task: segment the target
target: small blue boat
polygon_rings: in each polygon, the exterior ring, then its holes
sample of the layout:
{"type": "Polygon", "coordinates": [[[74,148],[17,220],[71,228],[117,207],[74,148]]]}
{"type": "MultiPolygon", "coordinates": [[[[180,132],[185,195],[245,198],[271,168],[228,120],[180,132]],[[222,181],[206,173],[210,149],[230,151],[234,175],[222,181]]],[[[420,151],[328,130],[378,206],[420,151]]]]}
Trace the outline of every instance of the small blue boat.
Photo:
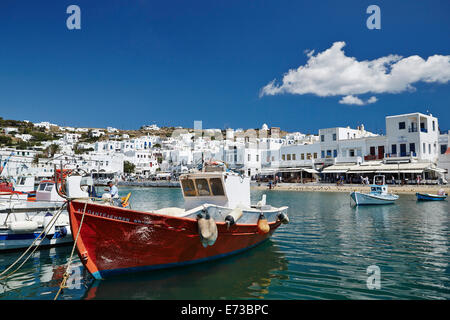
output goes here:
{"type": "Polygon", "coordinates": [[[422,201],[441,201],[446,199],[448,195],[444,194],[445,195],[432,194],[416,193],[417,200],[422,201]]]}

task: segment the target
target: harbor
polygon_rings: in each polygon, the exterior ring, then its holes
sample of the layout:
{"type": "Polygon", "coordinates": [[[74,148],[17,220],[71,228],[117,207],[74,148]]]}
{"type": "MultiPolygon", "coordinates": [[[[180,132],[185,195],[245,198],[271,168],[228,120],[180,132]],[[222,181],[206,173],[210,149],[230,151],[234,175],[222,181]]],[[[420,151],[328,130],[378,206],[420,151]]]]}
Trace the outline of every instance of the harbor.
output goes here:
{"type": "MultiPolygon", "coordinates": [[[[432,259],[434,265],[444,266],[448,260],[448,232],[449,190],[448,178],[449,134],[436,132],[438,119],[429,114],[414,113],[386,117],[387,135],[369,133],[364,127],[321,129],[313,136],[282,132],[264,125],[256,137],[242,135],[240,130],[216,131],[217,140],[207,140],[204,135],[209,129],[186,130],[169,138],[146,134],[129,140],[124,132],[120,143],[110,137],[85,146],[86,152],[76,153],[71,147],[79,148],[81,136],[64,133],[60,139],[63,149],[52,141],[53,154],[36,149],[20,150],[12,148],[1,148],[0,241],[0,257],[4,257],[0,278],[4,287],[0,299],[21,299],[32,286],[37,293],[31,299],[118,299],[126,297],[111,295],[115,283],[123,287],[131,275],[136,275],[135,285],[141,286],[140,279],[157,283],[179,279],[181,270],[212,270],[205,265],[225,268],[230,262],[240,264],[259,263],[271,249],[276,263],[250,283],[242,280],[226,293],[217,293],[216,298],[301,299],[448,299],[447,295],[427,281],[421,290],[415,290],[412,284],[403,280],[400,289],[389,288],[372,292],[363,271],[374,267],[382,272],[388,287],[393,273],[403,272],[401,266],[386,260],[385,249],[418,259],[426,253],[415,248],[399,249],[412,234],[428,251],[445,250],[432,259]],[[47,261],[53,267],[34,270],[30,285],[17,280],[17,276],[26,278],[31,261],[47,261]],[[418,134],[413,130],[407,140],[398,140],[404,124],[414,127],[419,123],[435,132],[418,134]],[[438,231],[438,240],[431,242],[420,228],[431,223],[438,231]],[[337,295],[334,280],[349,286],[337,295]],[[342,240],[351,238],[355,243],[344,245],[351,249],[342,250],[342,240]],[[357,257],[362,258],[355,266],[347,265],[357,257]],[[367,239],[364,247],[359,247],[358,238],[367,239]],[[405,223],[414,230],[398,229],[405,223]],[[307,238],[317,247],[308,249],[307,238]],[[326,245],[334,250],[323,252],[326,245]],[[291,286],[297,288],[295,293],[288,290],[291,286]],[[404,154],[405,144],[411,150],[404,154]],[[330,231],[329,224],[339,230],[330,231]]],[[[193,285],[194,292],[181,288],[175,289],[178,299],[205,299],[201,293],[210,288],[193,285]]],[[[153,299],[152,294],[128,284],[127,298],[153,299]]],[[[445,288],[449,278],[445,268],[427,277],[445,288]]],[[[416,268],[423,269],[430,260],[415,263],[416,268]]],[[[160,291],[160,298],[175,293],[160,291]]]]}
{"type": "MultiPolygon", "coordinates": [[[[255,202],[266,193],[268,203],[289,206],[290,223],[284,226],[267,242],[249,251],[220,260],[179,268],[122,275],[104,280],[94,280],[84,268],[78,257],[73,258],[72,289],[65,289],[59,299],[131,299],[135,300],[148,299],[280,299],[284,300],[339,299],[450,299],[448,288],[450,277],[448,271],[449,255],[448,246],[449,202],[418,203],[414,195],[403,194],[396,204],[385,206],[360,207],[350,206],[348,194],[337,192],[292,192],[277,190],[253,190],[250,195],[255,202]],[[375,264],[381,268],[381,290],[371,290],[366,287],[367,267],[375,264]],[[223,274],[234,275],[223,282],[223,274]]],[[[36,252],[31,260],[9,280],[1,282],[0,299],[53,299],[58,290],[71,250],[71,245],[36,252]]],[[[150,188],[120,187],[121,196],[131,193],[131,201],[137,209],[182,206],[183,198],[179,190],[171,188],[150,188]]],[[[1,267],[5,268],[17,258],[19,253],[11,252],[0,255],[1,267]]]]}

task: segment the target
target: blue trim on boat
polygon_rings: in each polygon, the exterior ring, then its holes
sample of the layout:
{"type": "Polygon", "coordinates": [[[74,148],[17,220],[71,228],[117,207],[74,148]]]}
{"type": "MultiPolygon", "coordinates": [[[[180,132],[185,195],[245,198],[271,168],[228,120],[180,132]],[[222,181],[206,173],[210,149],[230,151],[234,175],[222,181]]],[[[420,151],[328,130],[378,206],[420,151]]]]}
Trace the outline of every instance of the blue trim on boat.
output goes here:
{"type": "MultiPolygon", "coordinates": [[[[37,238],[40,234],[40,232],[36,233],[30,233],[16,234],[12,233],[8,234],[0,234],[0,241],[4,241],[25,240],[33,240],[37,238]]],[[[67,230],[63,227],[61,227],[65,229],[60,230],[63,232],[57,231],[52,235],[51,239],[53,239],[64,238],[67,234],[67,230]]]]}
{"type": "Polygon", "coordinates": [[[448,195],[436,195],[428,194],[416,193],[417,200],[428,201],[441,201],[446,200],[447,196],[448,195]]]}
{"type": "Polygon", "coordinates": [[[269,237],[251,246],[241,249],[237,250],[227,253],[199,259],[182,262],[149,266],[134,267],[128,268],[113,269],[98,271],[91,274],[95,279],[100,280],[105,278],[109,276],[131,272],[136,272],[154,270],[166,268],[170,268],[189,265],[199,263],[210,261],[222,258],[243,252],[250,249],[255,247],[270,239],[269,237]]]}

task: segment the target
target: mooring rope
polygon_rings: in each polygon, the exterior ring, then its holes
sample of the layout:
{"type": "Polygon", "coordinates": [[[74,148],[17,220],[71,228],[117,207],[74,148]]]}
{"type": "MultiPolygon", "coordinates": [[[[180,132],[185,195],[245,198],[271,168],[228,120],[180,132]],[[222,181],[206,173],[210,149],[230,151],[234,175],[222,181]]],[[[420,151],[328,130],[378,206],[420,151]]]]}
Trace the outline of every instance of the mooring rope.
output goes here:
{"type": "Polygon", "coordinates": [[[58,297],[63,288],[66,288],[66,283],[70,275],[69,272],[70,266],[72,262],[73,255],[76,247],[77,242],[81,229],[85,215],[88,202],[87,200],[86,200],[82,216],[79,227],[78,228],[77,234],[74,240],[74,244],[71,253],[70,257],[69,255],[69,260],[67,264],[66,270],[63,276],[63,278],[60,284],[59,290],[55,296],[54,300],[56,300],[58,297]]]}
{"type": "Polygon", "coordinates": [[[6,269],[2,272],[0,274],[1,277],[0,280],[2,280],[6,279],[19,270],[31,256],[37,249],[39,247],[40,243],[36,245],[34,249],[22,263],[15,270],[8,274],[9,275],[3,276],[3,275],[15,266],[27,253],[35,244],[42,237],[42,240],[46,235],[47,237],[47,232],[51,229],[56,222],[57,219],[61,213],[66,203],[64,203],[60,208],[58,212],[54,215],[48,224],[39,235],[18,259],[6,269]],[[45,233],[44,237],[41,236],[45,233]]]}

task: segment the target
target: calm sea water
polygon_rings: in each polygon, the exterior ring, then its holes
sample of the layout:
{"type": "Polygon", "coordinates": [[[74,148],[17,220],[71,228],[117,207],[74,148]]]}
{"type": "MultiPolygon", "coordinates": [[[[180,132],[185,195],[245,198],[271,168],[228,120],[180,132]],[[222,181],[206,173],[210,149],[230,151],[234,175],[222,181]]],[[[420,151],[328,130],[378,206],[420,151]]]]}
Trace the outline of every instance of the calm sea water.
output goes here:
{"type": "MultiPolygon", "coordinates": [[[[255,203],[265,193],[269,204],[276,206],[288,205],[291,223],[281,226],[270,240],[244,253],[212,262],[187,267],[122,275],[96,282],[82,266],[77,256],[73,259],[74,271],[69,281],[72,289],[65,289],[58,299],[450,299],[449,202],[417,202],[414,195],[402,195],[395,205],[360,207],[350,206],[349,193],[292,192],[268,191],[252,191],[252,199],[255,203]],[[367,268],[374,265],[380,268],[380,289],[368,289],[366,282],[368,277],[367,268]]],[[[0,281],[0,299],[53,299],[59,287],[71,250],[69,246],[37,251],[19,271],[6,281],[0,281]]],[[[179,189],[153,188],[120,188],[121,195],[132,192],[131,204],[134,209],[149,209],[170,206],[182,206],[183,200],[179,189]]],[[[0,270],[4,270],[19,256],[21,252],[0,254],[0,270]]]]}

